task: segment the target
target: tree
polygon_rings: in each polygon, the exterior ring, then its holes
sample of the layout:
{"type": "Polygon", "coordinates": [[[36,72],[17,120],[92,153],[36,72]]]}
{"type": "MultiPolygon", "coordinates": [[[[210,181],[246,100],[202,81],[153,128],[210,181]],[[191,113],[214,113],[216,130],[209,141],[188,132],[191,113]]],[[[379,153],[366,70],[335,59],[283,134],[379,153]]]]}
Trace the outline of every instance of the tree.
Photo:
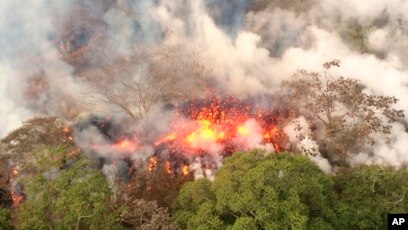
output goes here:
{"type": "Polygon", "coordinates": [[[11,222],[11,218],[10,211],[0,206],[0,230],[9,230],[13,229],[12,223],[11,222]]]}
{"type": "MultiPolygon", "coordinates": [[[[329,159],[332,163],[345,164],[347,160],[347,153],[351,150],[359,150],[368,144],[373,145],[377,142],[372,135],[379,134],[387,136],[391,130],[391,123],[397,121],[404,116],[403,111],[394,109],[393,106],[399,100],[393,97],[370,95],[363,91],[364,87],[356,80],[342,77],[333,77],[327,71],[333,66],[340,67],[340,62],[336,60],[323,64],[325,70],[323,74],[315,72],[308,72],[304,70],[300,70],[292,76],[291,80],[283,82],[283,86],[284,98],[297,114],[305,116],[309,120],[311,128],[315,134],[313,138],[317,140],[323,155],[329,159]]],[[[300,135],[299,139],[305,138],[300,135]]]]}
{"type": "Polygon", "coordinates": [[[178,226],[173,221],[168,210],[171,204],[178,194],[181,186],[186,182],[192,180],[192,174],[184,175],[178,174],[177,170],[169,168],[169,162],[165,162],[155,157],[151,157],[148,166],[143,162],[135,161],[133,166],[130,180],[125,182],[118,181],[114,203],[114,209],[118,211],[118,215],[120,219],[121,224],[128,229],[142,229],[157,230],[161,229],[166,230],[178,229],[178,226]]]}
{"type": "Polygon", "coordinates": [[[335,185],[340,200],[344,204],[340,215],[337,216],[338,229],[387,229],[387,213],[408,213],[408,172],[404,169],[396,170],[392,168],[379,166],[365,166],[361,165],[351,169],[345,169],[341,171],[334,177],[335,185]]]}
{"type": "Polygon", "coordinates": [[[147,201],[142,199],[138,199],[134,197],[121,197],[117,203],[118,204],[119,216],[121,224],[128,229],[158,230],[175,230],[179,227],[172,221],[171,217],[166,208],[160,207],[158,206],[156,201],[147,201]]]}
{"type": "Polygon", "coordinates": [[[192,174],[182,175],[177,172],[173,169],[166,168],[166,163],[159,159],[154,158],[157,163],[149,171],[145,165],[134,165],[135,170],[129,182],[126,183],[123,187],[121,196],[130,197],[133,199],[143,199],[149,201],[155,201],[159,207],[170,208],[174,200],[177,196],[182,185],[185,183],[194,179],[192,174]]]}
{"type": "Polygon", "coordinates": [[[73,162],[63,170],[59,170],[65,157],[65,152],[64,148],[60,147],[56,149],[49,149],[44,153],[36,155],[35,171],[24,179],[25,189],[27,200],[18,207],[16,211],[16,219],[17,227],[23,229],[64,229],[68,228],[73,229],[117,229],[119,225],[116,218],[116,213],[109,210],[109,202],[111,193],[106,180],[100,172],[90,168],[87,159],[81,157],[73,162]]]}
{"type": "Polygon", "coordinates": [[[262,151],[256,150],[249,153],[237,153],[225,160],[225,164],[217,173],[214,182],[206,180],[199,180],[187,183],[183,187],[173,206],[174,218],[182,228],[191,229],[275,229],[285,226],[291,229],[303,229],[307,228],[318,229],[330,229],[335,215],[334,208],[336,198],[332,188],[332,179],[321,171],[318,167],[305,156],[293,156],[287,153],[277,154],[268,154],[262,151]]]}
{"type": "Polygon", "coordinates": [[[121,58],[115,59],[91,72],[83,73],[85,79],[92,89],[93,99],[90,104],[96,104],[100,108],[104,110],[108,109],[109,112],[122,112],[134,120],[138,121],[144,117],[155,105],[170,103],[183,99],[187,96],[191,97],[195,94],[202,95],[202,90],[207,74],[208,74],[203,65],[194,61],[185,54],[181,54],[178,47],[166,49],[162,49],[158,51],[147,51],[138,46],[131,57],[125,59],[121,58]],[[186,80],[187,76],[197,80],[186,80]]]}

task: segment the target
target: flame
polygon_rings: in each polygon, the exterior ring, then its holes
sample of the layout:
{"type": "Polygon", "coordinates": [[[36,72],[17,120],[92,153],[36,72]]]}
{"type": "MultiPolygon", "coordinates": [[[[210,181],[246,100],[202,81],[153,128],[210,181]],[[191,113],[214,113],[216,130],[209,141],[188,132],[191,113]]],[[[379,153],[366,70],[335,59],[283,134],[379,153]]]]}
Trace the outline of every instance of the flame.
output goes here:
{"type": "Polygon", "coordinates": [[[80,149],[78,148],[73,150],[69,152],[68,152],[66,156],[69,157],[73,157],[78,155],[80,151],[80,149]]]}
{"type": "Polygon", "coordinates": [[[173,152],[178,152],[184,155],[199,155],[203,153],[217,151],[220,153],[226,152],[231,153],[241,148],[248,149],[265,144],[272,144],[276,151],[280,151],[278,140],[282,131],[275,125],[272,113],[267,111],[254,108],[243,102],[231,98],[226,100],[215,98],[216,99],[193,102],[186,109],[178,111],[180,116],[174,118],[171,124],[172,131],[166,134],[154,143],[156,145],[166,144],[169,149],[173,152]],[[262,138],[249,138],[253,136],[262,138]],[[252,141],[260,139],[258,142],[252,141]]]}
{"type": "Polygon", "coordinates": [[[17,171],[16,167],[13,167],[11,170],[11,174],[13,177],[18,175],[18,169],[17,171]]]}
{"type": "Polygon", "coordinates": [[[171,166],[169,161],[166,161],[165,163],[165,167],[166,171],[168,174],[172,174],[173,173],[171,169],[171,166]]]}
{"type": "Polygon", "coordinates": [[[185,164],[181,167],[181,175],[183,176],[187,176],[190,172],[189,166],[185,164]]]}
{"type": "Polygon", "coordinates": [[[173,132],[169,134],[163,138],[155,142],[155,144],[156,146],[166,142],[170,142],[176,140],[177,137],[175,132],[173,132]]]}
{"type": "Polygon", "coordinates": [[[214,128],[212,123],[208,120],[200,120],[196,123],[198,123],[198,128],[187,136],[184,140],[193,148],[197,148],[197,146],[201,143],[216,142],[223,139],[225,136],[224,132],[219,131],[214,128]]]}
{"type": "Polygon", "coordinates": [[[134,152],[137,148],[136,144],[133,142],[127,139],[124,139],[114,144],[113,147],[115,149],[122,152],[134,152]]]}
{"type": "Polygon", "coordinates": [[[238,126],[237,129],[237,134],[241,136],[246,136],[250,135],[250,131],[247,127],[243,126],[238,126]]]}
{"type": "Polygon", "coordinates": [[[24,198],[24,196],[20,195],[18,195],[14,192],[12,192],[12,196],[11,196],[13,203],[13,207],[17,207],[23,202],[24,198]]]}
{"type": "MultiPolygon", "coordinates": [[[[279,117],[276,117],[277,111],[264,108],[261,109],[252,103],[245,102],[231,98],[216,98],[210,99],[194,100],[175,109],[170,118],[169,131],[161,134],[152,140],[153,135],[141,140],[145,142],[135,142],[134,140],[126,138],[114,143],[103,144],[91,143],[91,150],[97,150],[104,149],[108,151],[116,151],[130,153],[146,146],[154,146],[154,156],[147,159],[146,170],[151,173],[158,164],[164,163],[162,167],[168,174],[175,175],[177,173],[183,176],[189,175],[190,171],[189,165],[184,164],[197,157],[199,159],[207,155],[211,155],[226,156],[240,150],[247,150],[252,148],[265,146],[266,149],[272,145],[277,152],[281,151],[281,144],[285,136],[282,130],[277,125],[279,117]],[[157,157],[165,155],[167,161],[162,161],[157,157]],[[172,162],[181,159],[181,162],[172,162]]],[[[217,166],[210,161],[208,165],[209,170],[217,166]]],[[[121,137],[130,135],[129,132],[121,137]]],[[[104,122],[98,126],[105,126],[104,122]]]]}
{"type": "Polygon", "coordinates": [[[270,136],[269,132],[266,132],[264,135],[264,139],[266,140],[270,139],[271,136],[270,136]]]}
{"type": "Polygon", "coordinates": [[[64,126],[63,131],[63,132],[67,133],[70,132],[70,128],[68,126],[64,126]]]}
{"type": "Polygon", "coordinates": [[[155,167],[156,167],[157,163],[158,162],[156,157],[151,157],[150,159],[147,167],[147,171],[151,173],[155,167]]]}

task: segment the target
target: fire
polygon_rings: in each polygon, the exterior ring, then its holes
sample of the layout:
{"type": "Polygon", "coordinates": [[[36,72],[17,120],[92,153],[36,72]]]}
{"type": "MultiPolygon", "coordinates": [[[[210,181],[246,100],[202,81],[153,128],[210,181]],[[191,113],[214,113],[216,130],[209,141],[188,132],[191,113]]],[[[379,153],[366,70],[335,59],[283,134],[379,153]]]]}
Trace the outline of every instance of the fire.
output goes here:
{"type": "Polygon", "coordinates": [[[237,129],[237,133],[241,136],[248,136],[250,133],[250,131],[247,127],[243,126],[238,126],[237,129]]]}
{"type": "Polygon", "coordinates": [[[153,170],[156,166],[158,162],[156,157],[151,157],[148,164],[147,169],[148,172],[152,172],[153,170]]]}
{"type": "Polygon", "coordinates": [[[270,144],[274,147],[276,151],[280,151],[279,143],[284,134],[277,126],[272,112],[249,106],[253,104],[246,103],[232,98],[222,99],[218,98],[214,98],[209,100],[193,101],[185,107],[178,110],[178,116],[172,123],[172,131],[165,135],[154,143],[157,146],[163,144],[174,152],[178,152],[184,155],[198,155],[208,152],[214,152],[222,154],[229,153],[242,149],[248,149],[260,146],[264,144],[270,144]]]}
{"type": "Polygon", "coordinates": [[[13,167],[11,170],[11,174],[13,177],[18,175],[18,169],[17,171],[16,167],[13,167]]]}
{"type": "Polygon", "coordinates": [[[78,148],[77,148],[73,150],[68,152],[67,155],[67,157],[72,157],[76,156],[80,153],[80,149],[78,148]]]}
{"type": "Polygon", "coordinates": [[[279,126],[278,117],[283,115],[278,110],[257,107],[255,102],[238,100],[231,97],[224,98],[214,97],[216,98],[193,100],[176,107],[171,111],[171,115],[164,132],[154,131],[145,136],[136,137],[137,133],[131,133],[128,128],[125,134],[120,132],[121,128],[113,125],[111,120],[94,119],[90,122],[106,137],[106,141],[99,143],[91,143],[86,147],[95,152],[101,151],[117,153],[133,153],[137,150],[152,149],[154,155],[147,160],[146,169],[150,173],[159,165],[169,174],[176,176],[176,173],[184,176],[190,174],[189,162],[196,160],[200,162],[209,170],[215,169],[219,164],[218,160],[235,152],[264,147],[268,149],[273,147],[277,153],[282,150],[283,141],[286,137],[279,126]]]}
{"type": "Polygon", "coordinates": [[[124,139],[114,144],[113,147],[115,149],[122,152],[132,152],[136,150],[137,148],[136,144],[130,140],[126,139],[124,139]]]}
{"type": "Polygon", "coordinates": [[[165,163],[165,167],[166,171],[168,174],[172,174],[172,171],[171,166],[169,161],[166,161],[165,163]]]}
{"type": "MultiPolygon", "coordinates": [[[[13,207],[17,207],[19,205],[23,202],[24,198],[23,194],[20,191],[17,195],[15,188],[14,186],[11,197],[12,198],[13,206],[13,207]]],[[[10,174],[11,178],[15,177],[19,175],[18,166],[15,166],[11,168],[10,174]]]]}
{"type": "Polygon", "coordinates": [[[24,196],[23,195],[19,195],[14,192],[12,192],[12,198],[11,196],[13,203],[13,207],[17,207],[18,206],[23,202],[24,198],[24,196]]]}
{"type": "Polygon", "coordinates": [[[181,175],[183,176],[187,176],[189,174],[190,170],[188,165],[183,165],[181,168],[181,175]]]}
{"type": "Polygon", "coordinates": [[[208,120],[200,120],[196,123],[198,123],[198,128],[186,137],[185,140],[192,148],[197,148],[197,146],[201,143],[216,142],[223,139],[225,135],[224,132],[218,131],[214,128],[212,123],[208,120]]]}
{"type": "Polygon", "coordinates": [[[154,145],[156,145],[156,146],[166,142],[170,142],[176,140],[177,137],[175,132],[169,134],[168,135],[161,139],[157,141],[156,141],[154,145]]]}

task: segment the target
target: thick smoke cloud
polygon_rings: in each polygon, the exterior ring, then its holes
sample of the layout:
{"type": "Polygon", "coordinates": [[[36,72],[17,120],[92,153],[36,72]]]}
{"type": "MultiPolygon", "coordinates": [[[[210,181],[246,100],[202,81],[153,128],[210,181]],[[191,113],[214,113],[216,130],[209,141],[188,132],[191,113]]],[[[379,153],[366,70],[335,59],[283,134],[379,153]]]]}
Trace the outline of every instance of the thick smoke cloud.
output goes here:
{"type": "MultiPolygon", "coordinates": [[[[227,1],[199,0],[195,1],[157,0],[153,1],[109,0],[100,1],[92,0],[61,1],[32,0],[21,3],[9,1],[0,2],[0,136],[4,136],[22,121],[34,115],[55,114],[71,118],[82,112],[91,112],[106,105],[85,104],[83,98],[91,97],[89,80],[99,77],[94,73],[120,59],[127,61],[133,58],[135,51],[146,54],[145,50],[154,57],[145,58],[150,62],[156,59],[155,55],[161,51],[176,47],[181,59],[193,60],[203,64],[210,73],[205,75],[219,92],[234,95],[239,98],[272,94],[283,80],[288,78],[298,68],[319,71],[323,63],[334,58],[342,60],[342,67],[332,73],[362,80],[367,92],[400,98],[397,108],[408,110],[408,43],[406,39],[408,32],[408,2],[401,0],[385,0],[370,2],[345,0],[303,1],[277,1],[237,0],[227,1]]],[[[349,153],[353,162],[386,163],[399,166],[408,160],[403,146],[408,142],[408,136],[404,124],[397,124],[393,127],[390,145],[378,146],[364,153],[349,153]]],[[[178,77],[181,84],[192,85],[201,79],[202,75],[178,77]]],[[[112,89],[120,89],[120,76],[116,75],[110,79],[112,89]]]]}

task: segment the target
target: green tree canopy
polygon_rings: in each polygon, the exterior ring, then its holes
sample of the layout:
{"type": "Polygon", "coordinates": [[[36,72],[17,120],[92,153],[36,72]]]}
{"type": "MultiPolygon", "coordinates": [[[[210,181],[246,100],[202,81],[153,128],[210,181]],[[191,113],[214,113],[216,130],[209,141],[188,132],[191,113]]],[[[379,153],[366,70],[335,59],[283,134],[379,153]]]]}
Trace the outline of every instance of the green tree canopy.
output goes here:
{"type": "Polygon", "coordinates": [[[392,168],[377,166],[359,166],[342,172],[338,172],[335,178],[335,186],[339,195],[339,199],[344,203],[343,207],[342,214],[338,216],[338,222],[344,224],[338,228],[347,229],[387,229],[387,213],[408,213],[408,172],[404,169],[396,170],[392,168]]]}
{"type": "Polygon", "coordinates": [[[333,183],[331,177],[325,174],[312,162],[306,156],[293,156],[287,153],[277,154],[269,154],[262,151],[256,150],[249,153],[237,153],[225,160],[225,164],[217,173],[214,182],[206,180],[199,180],[185,184],[173,206],[174,218],[183,228],[193,229],[278,229],[283,226],[293,229],[330,229],[335,215],[333,205],[335,198],[332,187],[333,183]]]}
{"type": "Polygon", "coordinates": [[[50,150],[36,156],[36,172],[24,179],[25,191],[27,199],[16,211],[17,224],[19,229],[114,229],[117,225],[114,213],[109,213],[109,201],[111,192],[107,182],[102,174],[98,171],[94,170],[89,167],[87,159],[83,158],[77,159],[74,163],[63,170],[59,170],[60,165],[64,156],[64,148],[50,149],[50,150]]]}
{"type": "Polygon", "coordinates": [[[10,211],[7,209],[0,207],[0,230],[8,230],[13,229],[12,223],[11,222],[11,218],[10,211]]]}

